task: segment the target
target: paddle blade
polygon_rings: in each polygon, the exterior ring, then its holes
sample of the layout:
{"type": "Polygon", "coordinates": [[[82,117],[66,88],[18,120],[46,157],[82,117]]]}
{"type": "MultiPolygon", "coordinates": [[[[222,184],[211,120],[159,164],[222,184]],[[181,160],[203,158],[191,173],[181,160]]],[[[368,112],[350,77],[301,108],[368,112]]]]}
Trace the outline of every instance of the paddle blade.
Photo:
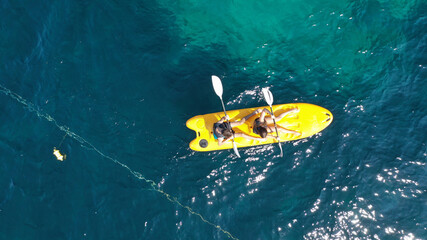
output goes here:
{"type": "Polygon", "coordinates": [[[283,151],[281,143],[279,141],[280,152],[281,150],[280,155],[280,157],[283,157],[283,151]]]}
{"type": "Polygon", "coordinates": [[[264,88],[262,90],[264,97],[266,101],[269,106],[272,106],[273,102],[273,96],[271,92],[268,90],[270,89],[264,88]]]}
{"type": "Polygon", "coordinates": [[[233,139],[233,149],[235,153],[237,156],[237,157],[241,158],[241,157],[238,151],[236,143],[235,143],[233,139]]]}
{"type": "Polygon", "coordinates": [[[223,88],[222,83],[219,77],[218,77],[214,75],[212,75],[212,84],[215,92],[222,100],[223,88]]]}

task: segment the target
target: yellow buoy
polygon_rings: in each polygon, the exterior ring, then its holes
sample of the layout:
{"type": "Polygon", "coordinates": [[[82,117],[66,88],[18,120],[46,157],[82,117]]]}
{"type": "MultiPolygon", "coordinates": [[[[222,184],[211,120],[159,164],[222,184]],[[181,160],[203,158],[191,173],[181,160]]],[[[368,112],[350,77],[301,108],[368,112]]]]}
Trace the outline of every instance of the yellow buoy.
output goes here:
{"type": "Polygon", "coordinates": [[[53,153],[56,157],[58,159],[56,160],[62,161],[66,159],[66,155],[62,155],[59,150],[57,150],[54,146],[53,153]]]}

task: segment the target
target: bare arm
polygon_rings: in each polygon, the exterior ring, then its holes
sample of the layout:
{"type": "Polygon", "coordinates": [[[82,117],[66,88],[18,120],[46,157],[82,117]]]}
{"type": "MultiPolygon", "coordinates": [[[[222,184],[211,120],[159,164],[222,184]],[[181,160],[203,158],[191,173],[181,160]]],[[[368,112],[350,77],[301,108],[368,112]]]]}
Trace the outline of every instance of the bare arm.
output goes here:
{"type": "Polygon", "coordinates": [[[218,138],[218,145],[220,146],[226,142],[234,138],[233,137],[232,135],[231,137],[227,138],[218,138]]]}
{"type": "Polygon", "coordinates": [[[267,114],[271,114],[271,113],[268,109],[264,108],[261,113],[260,119],[259,117],[260,122],[264,122],[265,120],[266,113],[267,114]]]}
{"type": "Polygon", "coordinates": [[[218,140],[218,145],[221,146],[224,142],[224,138],[220,138],[216,139],[218,140]]]}
{"type": "Polygon", "coordinates": [[[255,115],[262,112],[262,110],[260,109],[258,109],[256,110],[250,114],[244,117],[239,121],[233,122],[231,123],[231,127],[234,127],[239,126],[243,124],[250,118],[254,115],[255,115]]]}
{"type": "Polygon", "coordinates": [[[224,117],[223,117],[216,123],[223,123],[226,119],[225,115],[224,117]]]}
{"type": "Polygon", "coordinates": [[[271,111],[265,108],[261,111],[272,116],[273,114],[271,111]]]}
{"type": "Polygon", "coordinates": [[[258,114],[262,112],[262,109],[260,108],[258,109],[255,110],[255,111],[248,115],[243,118],[245,121],[252,117],[254,115],[258,114]]]}

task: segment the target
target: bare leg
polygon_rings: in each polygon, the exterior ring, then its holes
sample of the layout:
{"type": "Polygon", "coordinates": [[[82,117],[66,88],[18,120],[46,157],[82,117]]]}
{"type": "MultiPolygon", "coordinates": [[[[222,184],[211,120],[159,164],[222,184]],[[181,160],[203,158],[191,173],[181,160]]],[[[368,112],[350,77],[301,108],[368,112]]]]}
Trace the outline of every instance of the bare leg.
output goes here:
{"type": "Polygon", "coordinates": [[[285,128],[279,127],[277,127],[278,131],[282,133],[288,133],[293,134],[297,136],[299,136],[302,134],[296,131],[290,130],[285,128]]]}
{"type": "Polygon", "coordinates": [[[240,132],[238,133],[233,134],[235,135],[235,138],[240,137],[242,137],[246,139],[251,140],[263,141],[266,139],[261,138],[253,137],[244,133],[240,132]]]}
{"type": "MultiPolygon", "coordinates": [[[[291,109],[283,113],[276,117],[276,122],[278,122],[284,117],[289,114],[297,112],[299,112],[299,109],[295,108],[293,109],[291,109]]],[[[273,119],[271,117],[267,117],[265,120],[267,121],[267,124],[274,124],[273,119]]]]}
{"type": "Polygon", "coordinates": [[[291,109],[283,113],[276,117],[276,120],[279,121],[284,117],[289,114],[294,113],[300,112],[299,111],[299,109],[298,108],[294,108],[292,109],[291,109]]]}

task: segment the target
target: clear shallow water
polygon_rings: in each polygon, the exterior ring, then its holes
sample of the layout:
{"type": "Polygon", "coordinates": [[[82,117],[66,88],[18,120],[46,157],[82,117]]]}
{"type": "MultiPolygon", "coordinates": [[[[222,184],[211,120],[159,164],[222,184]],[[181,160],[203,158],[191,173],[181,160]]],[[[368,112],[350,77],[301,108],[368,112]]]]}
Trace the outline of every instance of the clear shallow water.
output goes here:
{"type": "Polygon", "coordinates": [[[65,125],[104,154],[155,182],[154,188],[137,174],[102,156],[89,145],[67,136],[59,149],[67,155],[67,161],[60,163],[53,158],[52,149],[58,147],[65,134],[55,124],[37,115],[2,89],[0,96],[1,121],[0,142],[0,239],[226,239],[231,236],[207,223],[178,204],[183,204],[238,239],[356,239],[426,239],[426,223],[426,83],[427,5],[422,1],[390,1],[322,1],[314,3],[290,1],[214,3],[157,1],[118,3],[110,1],[86,2],[1,2],[0,84],[34,104],[37,111],[51,115],[60,126],[65,125]],[[265,105],[260,96],[260,87],[270,86],[276,103],[308,102],[328,108],[334,115],[334,123],[320,134],[305,140],[287,143],[284,147],[285,157],[280,159],[277,145],[241,149],[242,159],[235,158],[231,151],[196,153],[187,148],[195,133],[185,128],[185,121],[192,116],[221,110],[220,102],[213,92],[210,81],[212,73],[223,78],[225,107],[232,109],[265,105]],[[159,190],[172,195],[172,203],[159,190]]]}

